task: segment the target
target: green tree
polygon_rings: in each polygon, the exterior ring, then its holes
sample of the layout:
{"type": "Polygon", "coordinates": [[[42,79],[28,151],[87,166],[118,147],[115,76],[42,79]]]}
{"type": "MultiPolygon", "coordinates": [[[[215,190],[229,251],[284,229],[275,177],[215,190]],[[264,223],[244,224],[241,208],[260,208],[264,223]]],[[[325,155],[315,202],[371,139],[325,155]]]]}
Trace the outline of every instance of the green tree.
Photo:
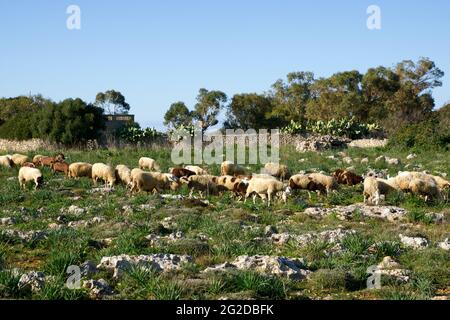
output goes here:
{"type": "Polygon", "coordinates": [[[311,97],[311,87],[315,81],[313,72],[294,72],[287,75],[287,83],[280,79],[273,84],[269,94],[273,99],[273,109],[270,115],[275,118],[283,119],[284,125],[292,121],[303,123],[305,119],[306,109],[307,104],[311,97]]]}
{"type": "Polygon", "coordinates": [[[224,128],[240,128],[246,130],[251,128],[255,129],[268,128],[274,128],[277,123],[273,121],[274,120],[267,117],[272,110],[272,99],[263,95],[259,95],[255,93],[248,94],[235,94],[227,108],[227,118],[224,124],[224,128]]]}
{"type": "Polygon", "coordinates": [[[95,105],[103,109],[105,113],[110,114],[127,114],[130,109],[130,105],[125,101],[125,97],[119,92],[114,90],[109,90],[105,92],[101,92],[96,95],[95,105]]]}
{"type": "Polygon", "coordinates": [[[165,114],[164,119],[164,125],[170,128],[177,128],[182,125],[187,126],[192,124],[193,118],[193,114],[186,106],[184,102],[176,102],[171,105],[169,109],[165,114]]]}
{"type": "Polygon", "coordinates": [[[193,117],[197,122],[202,131],[206,131],[210,127],[215,126],[218,122],[217,117],[219,113],[223,108],[227,100],[226,94],[220,91],[208,91],[207,89],[201,88],[197,97],[197,102],[194,109],[193,113],[193,117]]]}

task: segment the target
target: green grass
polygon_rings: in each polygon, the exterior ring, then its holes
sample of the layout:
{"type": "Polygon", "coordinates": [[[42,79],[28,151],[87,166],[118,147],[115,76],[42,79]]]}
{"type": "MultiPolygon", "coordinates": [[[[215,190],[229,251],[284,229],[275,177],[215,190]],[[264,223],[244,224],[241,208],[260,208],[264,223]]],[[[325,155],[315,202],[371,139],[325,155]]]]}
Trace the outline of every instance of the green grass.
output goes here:
{"type": "MultiPolygon", "coordinates": [[[[406,194],[396,193],[387,197],[387,203],[408,209],[406,221],[394,223],[365,217],[356,211],[350,221],[341,221],[335,214],[321,219],[305,216],[302,211],[311,206],[331,207],[362,202],[362,185],[352,187],[340,186],[338,191],[326,197],[313,194],[310,200],[306,191],[295,192],[286,205],[276,202],[269,208],[260,201],[236,202],[230,194],[208,198],[212,206],[205,208],[191,205],[175,200],[162,200],[158,196],[143,194],[132,195],[122,186],[116,186],[115,191],[109,194],[91,193],[92,183],[90,179],[69,180],[44,168],[45,187],[35,191],[31,185],[25,190],[20,189],[16,178],[18,170],[0,168],[0,218],[13,217],[17,223],[10,226],[0,225],[0,299],[89,299],[86,290],[71,290],[65,287],[66,270],[69,265],[79,265],[88,259],[98,263],[103,256],[126,254],[133,255],[160,253],[185,254],[192,256],[192,263],[186,264],[178,272],[162,273],[134,268],[119,279],[113,279],[109,272],[102,271],[93,277],[106,279],[116,294],[112,299],[216,299],[222,297],[242,299],[300,299],[332,297],[338,299],[351,297],[355,299],[368,298],[395,299],[429,299],[449,289],[450,253],[435,247],[436,243],[450,236],[449,223],[435,224],[427,214],[431,212],[444,214],[447,218],[450,213],[450,202],[425,202],[420,198],[406,194]],[[314,272],[310,280],[298,281],[251,272],[240,271],[213,275],[200,273],[206,267],[234,260],[241,255],[275,255],[304,259],[307,267],[314,272]],[[334,252],[332,245],[318,240],[303,247],[293,242],[280,246],[265,238],[264,230],[267,225],[276,226],[279,232],[298,234],[341,228],[356,230],[356,234],[345,237],[341,244],[342,251],[334,252]],[[392,256],[405,268],[411,270],[411,281],[407,284],[388,282],[381,290],[370,292],[366,291],[367,267],[380,263],[384,256],[392,256]],[[9,271],[15,267],[22,271],[38,270],[53,278],[40,292],[28,292],[18,289],[18,276],[9,271]],[[104,222],[76,229],[49,230],[49,226],[63,213],[67,221],[89,220],[95,217],[104,218],[104,222]],[[1,231],[7,229],[26,231],[47,230],[47,238],[31,243],[25,243],[2,235],[1,231]],[[416,251],[403,247],[399,241],[398,233],[424,235],[432,245],[424,250],[416,251]],[[162,241],[152,245],[145,237],[150,234],[165,236],[181,230],[185,238],[174,241],[162,241]],[[80,217],[67,214],[65,209],[73,205],[88,209],[80,217]],[[170,226],[163,227],[162,220],[171,218],[170,226]],[[131,206],[132,211],[124,212],[123,206],[131,206]],[[105,239],[113,239],[110,245],[103,244],[105,239]],[[148,205],[150,209],[141,209],[140,205],[148,205]]],[[[445,173],[450,176],[450,152],[432,153],[418,152],[418,158],[406,162],[407,151],[388,149],[347,149],[346,154],[353,158],[369,158],[369,166],[374,169],[385,170],[393,177],[409,163],[422,165],[423,170],[445,173]],[[381,154],[402,159],[403,165],[393,167],[373,162],[381,154]]],[[[64,150],[68,162],[85,161],[92,163],[126,164],[131,168],[136,167],[140,156],[149,156],[157,160],[164,172],[172,166],[169,149],[157,148],[146,150],[106,150],[86,151],[64,150]]],[[[343,158],[335,151],[298,153],[293,147],[283,147],[280,153],[282,163],[287,164],[293,173],[315,169],[329,173],[349,166],[326,157],[333,155],[338,159],[343,158]]],[[[352,164],[358,174],[365,174],[369,167],[356,162],[352,164]]],[[[219,174],[219,165],[207,166],[211,173],[219,174]]],[[[260,165],[250,165],[252,172],[258,172],[260,165]]],[[[178,192],[187,196],[188,190],[184,188],[178,192]]],[[[34,153],[51,154],[43,149],[34,153]]]]}

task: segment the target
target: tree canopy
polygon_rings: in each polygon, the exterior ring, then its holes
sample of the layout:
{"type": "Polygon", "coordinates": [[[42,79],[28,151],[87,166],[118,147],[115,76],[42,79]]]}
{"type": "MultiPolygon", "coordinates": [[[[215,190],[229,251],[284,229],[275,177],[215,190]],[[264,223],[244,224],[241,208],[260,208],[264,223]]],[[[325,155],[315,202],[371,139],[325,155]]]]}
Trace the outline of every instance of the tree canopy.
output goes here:
{"type": "Polygon", "coordinates": [[[109,90],[105,92],[101,92],[96,95],[95,103],[94,104],[98,107],[102,108],[106,114],[127,114],[130,109],[130,105],[125,101],[125,97],[119,92],[114,90],[109,90]]]}

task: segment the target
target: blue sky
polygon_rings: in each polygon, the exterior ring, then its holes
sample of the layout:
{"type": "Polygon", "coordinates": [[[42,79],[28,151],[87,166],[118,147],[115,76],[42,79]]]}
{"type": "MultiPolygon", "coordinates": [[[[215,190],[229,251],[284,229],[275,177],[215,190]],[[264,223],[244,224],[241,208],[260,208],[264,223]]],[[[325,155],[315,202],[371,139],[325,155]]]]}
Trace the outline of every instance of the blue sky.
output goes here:
{"type": "Polygon", "coordinates": [[[446,74],[443,87],[433,90],[437,107],[450,100],[450,0],[417,1],[411,0],[382,1],[378,0],[304,1],[230,0],[226,1],[196,0],[187,1],[89,0],[0,0],[0,96],[8,97],[38,92],[57,101],[69,97],[80,97],[89,102],[93,101],[97,92],[114,88],[125,95],[141,125],[162,128],[162,116],[173,101],[184,101],[192,107],[199,88],[222,90],[229,96],[244,92],[264,92],[278,79],[293,71],[312,71],[318,76],[328,76],[339,71],[356,69],[364,73],[369,67],[381,65],[391,66],[404,59],[417,60],[421,56],[430,57],[446,74]],[[379,5],[382,16],[382,29],[374,31],[366,28],[366,8],[372,4],[379,5]],[[81,30],[67,30],[66,25],[66,8],[73,3],[81,8],[81,30]]]}

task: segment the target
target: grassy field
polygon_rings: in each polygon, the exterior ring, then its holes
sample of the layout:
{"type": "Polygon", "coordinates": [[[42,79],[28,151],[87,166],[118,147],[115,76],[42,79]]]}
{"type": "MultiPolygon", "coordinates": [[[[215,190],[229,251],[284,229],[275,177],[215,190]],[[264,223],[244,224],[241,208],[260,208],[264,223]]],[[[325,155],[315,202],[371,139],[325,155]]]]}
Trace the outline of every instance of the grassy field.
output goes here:
{"type": "MultiPolygon", "coordinates": [[[[256,204],[237,202],[229,194],[209,198],[210,205],[205,207],[180,200],[169,200],[146,194],[131,195],[123,186],[116,186],[112,193],[88,192],[93,188],[90,179],[70,180],[43,168],[45,186],[37,191],[20,189],[17,180],[17,169],[0,168],[0,218],[12,217],[15,224],[0,226],[0,298],[53,299],[90,299],[87,289],[72,290],[65,287],[67,266],[79,265],[88,260],[98,264],[102,257],[124,254],[135,255],[159,253],[190,255],[194,259],[177,271],[161,273],[133,268],[116,280],[110,272],[100,271],[88,278],[106,280],[114,292],[110,299],[216,299],[220,298],[255,299],[430,299],[436,296],[450,296],[450,253],[435,245],[450,236],[448,221],[450,206],[449,202],[427,203],[417,197],[397,194],[388,198],[386,203],[408,209],[405,221],[393,222],[354,215],[352,219],[343,221],[332,215],[320,219],[307,216],[303,212],[306,208],[319,205],[331,207],[362,202],[362,185],[353,187],[341,186],[338,192],[327,197],[314,195],[309,200],[307,192],[296,192],[285,205],[279,202],[269,208],[260,202],[256,204]],[[313,272],[308,280],[299,281],[248,271],[241,271],[207,274],[200,271],[210,266],[233,260],[242,255],[265,255],[303,258],[306,267],[313,272]],[[297,235],[339,228],[356,231],[342,240],[341,250],[330,254],[328,243],[314,242],[302,247],[291,243],[280,245],[264,240],[266,226],[275,226],[279,231],[297,235]],[[366,290],[367,267],[380,263],[384,256],[391,256],[404,268],[410,270],[410,280],[404,283],[387,279],[380,290],[366,290]],[[33,270],[42,271],[49,279],[41,290],[33,292],[18,286],[20,274],[33,270]],[[1,232],[7,229],[26,231],[45,230],[47,234],[46,238],[29,241],[19,241],[1,232]],[[407,248],[400,242],[399,234],[425,237],[431,244],[421,251],[407,248]],[[50,228],[51,224],[91,219],[100,216],[101,222],[78,228],[50,228]],[[149,235],[164,236],[181,231],[184,236],[176,241],[158,241],[153,243],[145,238],[149,235]],[[79,215],[66,214],[64,210],[73,205],[87,210],[79,215]],[[436,223],[428,216],[430,212],[444,214],[447,219],[442,223],[436,223]],[[171,225],[162,224],[169,217],[171,225]]],[[[386,149],[349,149],[344,151],[351,159],[369,157],[369,166],[355,162],[355,171],[360,174],[367,172],[368,166],[374,169],[388,169],[390,175],[394,175],[407,164],[421,165],[423,170],[450,174],[450,153],[420,153],[415,160],[406,160],[408,153],[386,149]],[[402,165],[374,164],[380,154],[402,159],[402,165]]],[[[113,165],[124,164],[135,168],[140,156],[149,156],[157,160],[163,171],[173,166],[170,162],[170,150],[101,150],[89,152],[65,151],[67,161],[105,162],[113,165]]],[[[281,162],[288,165],[293,172],[317,170],[331,173],[336,169],[350,166],[338,161],[343,157],[336,151],[300,154],[289,146],[280,151],[281,162]],[[329,159],[333,154],[338,160],[329,159]]],[[[211,174],[219,174],[219,166],[209,167],[211,174]]],[[[187,195],[189,191],[184,188],[176,192],[187,195]]],[[[48,154],[45,149],[31,154],[48,154]]],[[[252,166],[255,173],[261,166],[252,166]]]]}

